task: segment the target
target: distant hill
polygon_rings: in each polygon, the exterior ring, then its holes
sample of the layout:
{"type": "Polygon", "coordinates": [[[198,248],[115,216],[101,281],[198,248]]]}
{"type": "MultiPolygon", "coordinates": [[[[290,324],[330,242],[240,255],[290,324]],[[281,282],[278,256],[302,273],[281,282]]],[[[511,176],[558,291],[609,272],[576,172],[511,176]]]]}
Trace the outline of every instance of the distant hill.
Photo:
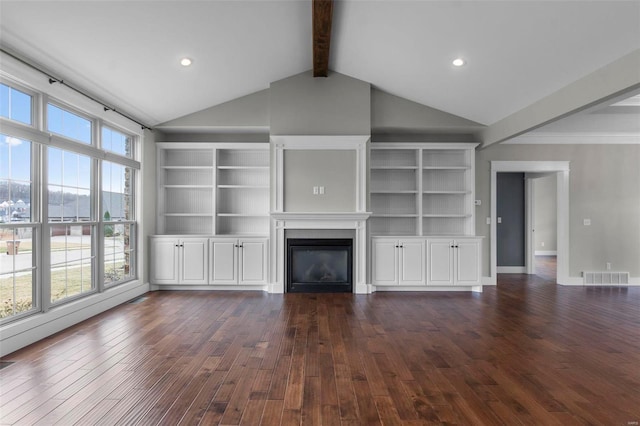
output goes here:
{"type": "MultiPolygon", "coordinates": [[[[64,219],[81,218],[86,219],[90,217],[90,211],[91,199],[89,195],[81,195],[59,191],[49,192],[48,209],[50,218],[59,218],[64,219]]],[[[21,184],[13,182],[11,186],[11,194],[9,194],[9,186],[7,181],[0,181],[0,203],[12,200],[15,204],[19,199],[29,204],[31,189],[29,184],[21,184]]],[[[112,220],[119,220],[124,218],[125,197],[123,194],[110,192],[103,192],[103,210],[109,211],[112,220]]]]}

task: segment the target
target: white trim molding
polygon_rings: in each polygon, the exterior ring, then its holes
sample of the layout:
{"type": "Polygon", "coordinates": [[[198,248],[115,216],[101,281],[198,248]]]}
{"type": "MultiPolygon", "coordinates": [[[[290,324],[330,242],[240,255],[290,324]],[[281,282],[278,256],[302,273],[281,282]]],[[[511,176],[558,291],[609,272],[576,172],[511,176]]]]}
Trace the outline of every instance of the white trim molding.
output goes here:
{"type": "Polygon", "coordinates": [[[366,223],[371,213],[367,212],[323,213],[289,213],[275,212],[271,214],[272,221],[271,244],[271,279],[267,290],[271,293],[285,293],[285,247],[286,243],[285,230],[290,229],[321,230],[351,229],[355,231],[353,264],[354,278],[354,293],[367,294],[374,292],[372,285],[366,283],[367,256],[366,223]]]}
{"type": "Polygon", "coordinates": [[[617,132],[615,133],[589,132],[574,132],[570,133],[554,132],[533,132],[519,136],[502,143],[505,144],[575,144],[579,145],[592,144],[640,144],[640,134],[636,133],[617,132]]]}
{"type": "Polygon", "coordinates": [[[557,181],[557,282],[561,284],[569,281],[569,183],[570,165],[569,161],[491,161],[491,214],[490,237],[490,278],[492,282],[497,282],[497,229],[495,225],[497,221],[497,172],[529,172],[533,173],[548,172],[556,173],[557,181]]]}
{"type": "Polygon", "coordinates": [[[272,193],[272,203],[275,212],[284,212],[284,150],[350,150],[356,152],[356,212],[362,212],[366,211],[367,189],[367,152],[370,135],[346,135],[342,136],[308,135],[272,135],[270,139],[272,148],[272,181],[275,185],[275,189],[272,193]]]}

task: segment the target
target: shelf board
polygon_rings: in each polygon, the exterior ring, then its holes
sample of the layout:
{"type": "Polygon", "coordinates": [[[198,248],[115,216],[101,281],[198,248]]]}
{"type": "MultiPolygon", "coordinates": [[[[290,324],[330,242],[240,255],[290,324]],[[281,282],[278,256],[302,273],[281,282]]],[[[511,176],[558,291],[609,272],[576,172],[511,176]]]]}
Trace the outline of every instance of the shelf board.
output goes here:
{"type": "Polygon", "coordinates": [[[468,166],[423,166],[424,171],[425,170],[468,170],[471,168],[468,166]]]}
{"type": "Polygon", "coordinates": [[[162,213],[162,216],[169,217],[213,217],[213,214],[207,213],[162,213]]]}
{"type": "Polygon", "coordinates": [[[221,189],[269,189],[269,186],[261,185],[218,185],[217,187],[221,189]]]}
{"type": "Polygon", "coordinates": [[[161,166],[162,169],[175,170],[212,170],[215,168],[212,166],[168,166],[164,165],[166,166],[161,166]]]}
{"type": "Polygon", "coordinates": [[[371,194],[417,194],[418,190],[373,190],[372,189],[371,194]]]}
{"type": "Polygon", "coordinates": [[[424,193],[422,194],[469,194],[472,192],[463,190],[459,191],[449,191],[447,190],[443,191],[431,190],[427,190],[422,192],[424,193]]]}
{"type": "Polygon", "coordinates": [[[166,184],[162,186],[165,188],[174,188],[193,189],[213,189],[214,185],[192,185],[172,184],[166,184]]]}
{"type": "Polygon", "coordinates": [[[218,213],[217,216],[220,217],[234,217],[243,218],[262,217],[267,218],[271,215],[267,214],[265,214],[255,213],[256,214],[249,213],[218,213]]]}
{"type": "Polygon", "coordinates": [[[419,168],[416,166],[371,166],[371,170],[416,170],[419,168]]]}
{"type": "Polygon", "coordinates": [[[262,170],[267,171],[271,168],[268,166],[218,166],[218,169],[223,170],[262,170]]]}

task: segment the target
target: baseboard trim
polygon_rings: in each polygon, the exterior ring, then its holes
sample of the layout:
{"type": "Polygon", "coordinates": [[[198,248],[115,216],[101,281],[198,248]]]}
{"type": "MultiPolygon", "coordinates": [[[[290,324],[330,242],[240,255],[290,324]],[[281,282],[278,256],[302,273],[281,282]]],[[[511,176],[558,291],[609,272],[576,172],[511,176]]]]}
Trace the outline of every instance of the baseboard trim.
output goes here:
{"type": "Polygon", "coordinates": [[[526,273],[526,267],[524,266],[498,266],[497,269],[497,273],[512,273],[517,274],[526,273]]]}
{"type": "Polygon", "coordinates": [[[481,292],[482,286],[384,286],[376,285],[376,292],[431,292],[435,291],[439,292],[446,291],[452,291],[481,292]]]}
{"type": "Polygon", "coordinates": [[[175,290],[186,291],[264,291],[268,291],[268,285],[158,285],[155,286],[157,291],[175,290]]]}
{"type": "Polygon", "coordinates": [[[142,283],[138,280],[115,287],[110,288],[101,293],[94,294],[54,308],[44,313],[37,313],[17,321],[6,324],[0,328],[0,356],[5,356],[20,349],[54,334],[148,292],[150,287],[148,283],[142,283]]]}
{"type": "Polygon", "coordinates": [[[557,251],[553,250],[547,251],[541,250],[537,250],[534,252],[535,256],[557,256],[557,251]]]}
{"type": "Polygon", "coordinates": [[[488,276],[484,276],[483,278],[482,276],[482,285],[485,286],[495,286],[497,285],[497,281],[495,277],[488,276]]]}

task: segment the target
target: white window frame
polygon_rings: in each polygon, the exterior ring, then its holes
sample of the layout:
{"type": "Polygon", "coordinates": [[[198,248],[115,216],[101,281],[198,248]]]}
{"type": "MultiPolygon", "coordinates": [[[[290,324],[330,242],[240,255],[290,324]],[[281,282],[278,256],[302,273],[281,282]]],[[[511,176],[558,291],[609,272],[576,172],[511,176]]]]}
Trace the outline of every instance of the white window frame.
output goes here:
{"type": "MultiPolygon", "coordinates": [[[[134,130],[136,126],[124,122],[117,116],[114,121],[103,118],[94,102],[76,99],[78,106],[64,100],[68,96],[55,96],[55,92],[60,92],[59,86],[48,86],[39,82],[32,88],[3,70],[0,70],[0,82],[31,96],[31,125],[0,116],[0,133],[31,142],[32,215],[30,223],[21,223],[19,227],[32,227],[34,231],[34,252],[36,271],[33,310],[0,320],[1,325],[74,301],[141,278],[138,263],[141,248],[139,242],[141,216],[138,197],[141,174],[140,160],[142,132],[134,130]],[[50,283],[50,226],[48,213],[48,147],[54,147],[90,157],[92,162],[91,205],[93,211],[91,221],[76,223],[92,227],[92,254],[94,259],[92,269],[92,290],[51,303],[51,286],[43,283],[50,283]],[[104,223],[101,213],[102,161],[109,161],[133,169],[132,187],[133,207],[133,219],[122,223],[132,224],[131,246],[131,277],[105,286],[104,277],[104,223]],[[48,131],[47,108],[48,103],[61,108],[90,121],[92,127],[90,144],[48,131]],[[103,126],[130,136],[132,145],[132,158],[102,149],[101,135],[103,126]]],[[[77,222],[63,222],[64,225],[73,225],[77,222]]]]}

